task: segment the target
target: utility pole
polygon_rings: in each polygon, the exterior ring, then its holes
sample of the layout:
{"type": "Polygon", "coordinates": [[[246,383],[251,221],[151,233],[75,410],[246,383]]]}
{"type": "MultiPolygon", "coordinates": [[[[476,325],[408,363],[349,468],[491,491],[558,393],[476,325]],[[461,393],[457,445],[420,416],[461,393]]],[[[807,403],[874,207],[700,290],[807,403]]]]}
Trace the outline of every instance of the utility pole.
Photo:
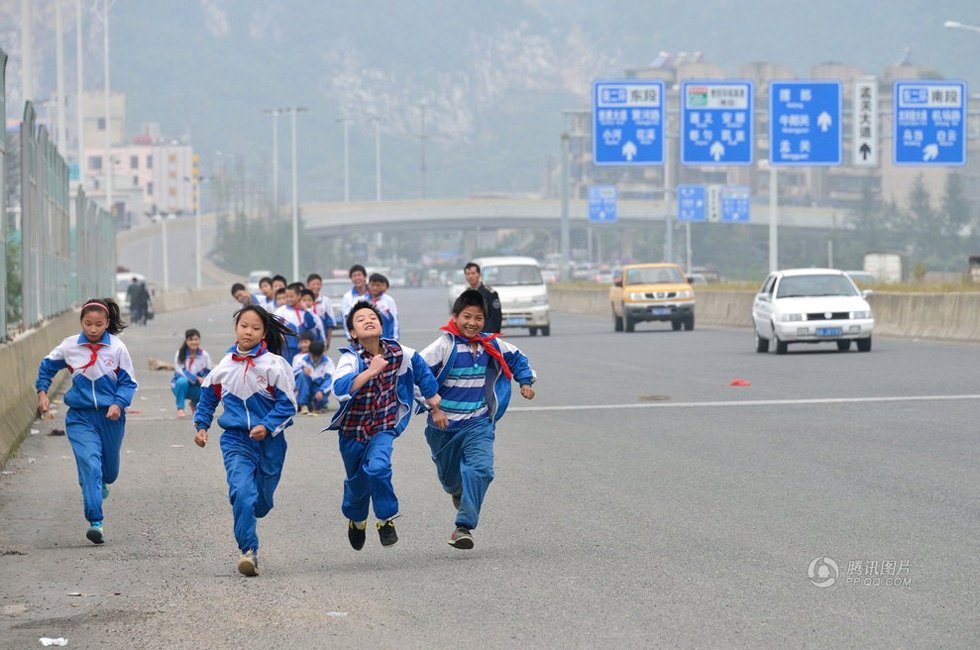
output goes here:
{"type": "Polygon", "coordinates": [[[292,107],[285,109],[291,115],[291,161],[292,184],[292,278],[295,282],[299,277],[298,217],[298,184],[297,177],[298,173],[297,162],[297,114],[309,110],[305,107],[292,107]]]}
{"type": "Polygon", "coordinates": [[[380,137],[380,120],[374,117],[375,155],[375,189],[376,201],[382,201],[381,184],[381,160],[380,137]]]}
{"type": "Polygon", "coordinates": [[[350,202],[349,166],[349,130],[350,120],[345,117],[336,120],[342,124],[343,132],[343,164],[344,186],[344,203],[350,202]]]}
{"type": "Polygon", "coordinates": [[[80,187],[85,188],[85,173],[86,163],[84,149],[84,117],[82,104],[83,94],[83,68],[82,43],[83,35],[82,30],[83,26],[81,4],[81,0],[75,0],[76,20],[76,71],[77,81],[76,106],[78,157],[80,187]]]}
{"type": "Polygon", "coordinates": [[[106,195],[107,210],[112,214],[113,204],[113,164],[111,146],[110,92],[109,21],[109,0],[103,0],[103,19],[104,37],[103,41],[104,53],[104,103],[105,125],[105,145],[106,195]]]}
{"type": "Polygon", "coordinates": [[[421,198],[424,199],[427,197],[426,178],[427,169],[426,168],[426,161],[425,142],[427,137],[425,131],[425,114],[426,104],[421,101],[418,105],[420,112],[420,158],[421,184],[421,198]]]}
{"type": "Polygon", "coordinates": [[[64,52],[63,43],[64,33],[62,14],[62,4],[60,0],[55,0],[56,64],[57,106],[57,141],[59,153],[67,160],[67,140],[65,115],[66,111],[64,71],[64,52]]]}
{"type": "Polygon", "coordinates": [[[277,108],[263,110],[264,114],[272,115],[272,201],[274,218],[278,218],[279,214],[279,174],[278,151],[278,118],[284,111],[284,109],[277,108]]]}

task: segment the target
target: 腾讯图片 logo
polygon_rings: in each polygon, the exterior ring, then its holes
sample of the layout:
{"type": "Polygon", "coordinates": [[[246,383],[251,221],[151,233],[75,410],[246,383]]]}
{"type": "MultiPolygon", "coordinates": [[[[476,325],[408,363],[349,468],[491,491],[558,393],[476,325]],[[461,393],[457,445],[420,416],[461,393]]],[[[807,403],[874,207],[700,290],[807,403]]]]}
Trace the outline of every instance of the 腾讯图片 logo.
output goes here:
{"type": "Polygon", "coordinates": [[[833,586],[836,582],[839,575],[839,569],[837,564],[832,558],[826,557],[817,557],[812,560],[808,568],[808,576],[812,584],[817,587],[822,588],[833,586]]]}

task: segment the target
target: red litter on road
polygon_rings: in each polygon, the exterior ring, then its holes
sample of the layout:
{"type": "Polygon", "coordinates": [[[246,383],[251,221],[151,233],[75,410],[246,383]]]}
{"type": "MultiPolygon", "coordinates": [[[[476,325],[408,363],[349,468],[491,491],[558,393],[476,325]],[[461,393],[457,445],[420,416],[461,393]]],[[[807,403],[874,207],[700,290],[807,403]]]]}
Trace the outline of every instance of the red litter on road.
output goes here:
{"type": "Polygon", "coordinates": [[[747,387],[752,385],[748,380],[736,378],[731,381],[729,385],[739,387],[747,387]]]}

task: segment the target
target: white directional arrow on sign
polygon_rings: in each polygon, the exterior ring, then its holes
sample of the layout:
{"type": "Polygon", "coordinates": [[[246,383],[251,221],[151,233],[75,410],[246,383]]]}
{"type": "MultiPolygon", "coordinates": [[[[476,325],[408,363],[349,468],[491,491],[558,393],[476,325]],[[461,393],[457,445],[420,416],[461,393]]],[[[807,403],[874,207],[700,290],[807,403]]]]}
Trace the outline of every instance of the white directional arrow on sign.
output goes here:
{"type": "Polygon", "coordinates": [[[627,141],[622,148],[622,153],[627,161],[632,161],[637,153],[637,148],[635,144],[631,141],[627,141]]]}
{"type": "Polygon", "coordinates": [[[719,141],[715,141],[711,146],[709,152],[713,158],[717,163],[724,155],[725,151],[725,147],[719,141]]]}
{"type": "Polygon", "coordinates": [[[923,161],[929,161],[933,160],[937,158],[939,154],[939,149],[937,144],[933,143],[928,145],[923,148],[923,161]]]}
{"type": "Polygon", "coordinates": [[[827,132],[833,122],[831,115],[828,112],[824,111],[818,115],[817,120],[817,125],[823,132],[827,132]]]}

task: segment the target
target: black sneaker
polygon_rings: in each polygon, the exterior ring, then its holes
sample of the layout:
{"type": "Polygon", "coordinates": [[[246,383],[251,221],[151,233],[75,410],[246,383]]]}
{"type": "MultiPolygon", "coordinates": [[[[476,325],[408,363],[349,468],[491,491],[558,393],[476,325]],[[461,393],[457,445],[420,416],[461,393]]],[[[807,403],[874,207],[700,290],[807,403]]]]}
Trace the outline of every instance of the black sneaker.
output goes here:
{"type": "Polygon", "coordinates": [[[452,496],[451,494],[453,504],[457,512],[460,508],[461,504],[461,495],[459,494],[453,494],[452,496]]]}
{"type": "Polygon", "coordinates": [[[465,550],[472,549],[474,546],[474,539],[469,529],[463,526],[458,526],[452,533],[448,543],[455,548],[465,550]]]}
{"type": "Polygon", "coordinates": [[[361,550],[365,544],[366,536],[366,527],[359,527],[353,520],[349,520],[348,531],[348,537],[351,547],[355,550],[361,550]]]}
{"type": "Polygon", "coordinates": [[[389,547],[397,543],[398,539],[393,519],[389,519],[383,522],[378,522],[377,524],[381,545],[384,547],[389,547]]]}

